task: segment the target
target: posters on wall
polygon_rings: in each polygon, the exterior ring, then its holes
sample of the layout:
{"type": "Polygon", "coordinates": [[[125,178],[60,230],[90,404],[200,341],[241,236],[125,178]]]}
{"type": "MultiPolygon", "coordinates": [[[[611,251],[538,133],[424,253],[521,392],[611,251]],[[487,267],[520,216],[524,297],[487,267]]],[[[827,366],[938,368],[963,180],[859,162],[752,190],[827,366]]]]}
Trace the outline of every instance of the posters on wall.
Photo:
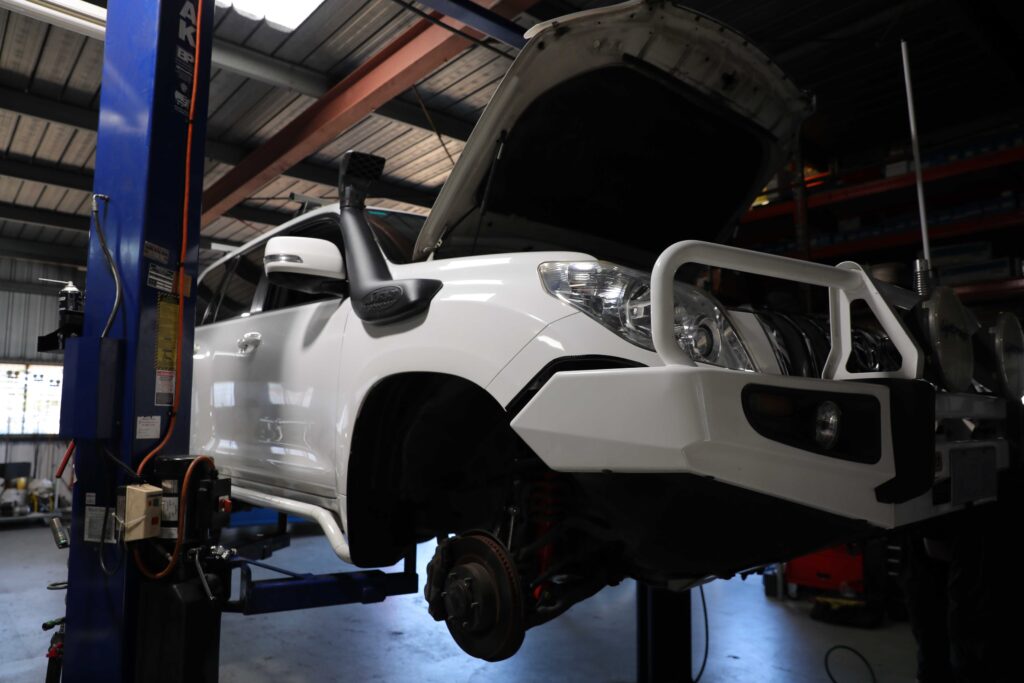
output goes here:
{"type": "Polygon", "coordinates": [[[53,435],[59,432],[61,390],[62,390],[63,368],[59,365],[8,363],[0,363],[0,435],[53,435]]]}

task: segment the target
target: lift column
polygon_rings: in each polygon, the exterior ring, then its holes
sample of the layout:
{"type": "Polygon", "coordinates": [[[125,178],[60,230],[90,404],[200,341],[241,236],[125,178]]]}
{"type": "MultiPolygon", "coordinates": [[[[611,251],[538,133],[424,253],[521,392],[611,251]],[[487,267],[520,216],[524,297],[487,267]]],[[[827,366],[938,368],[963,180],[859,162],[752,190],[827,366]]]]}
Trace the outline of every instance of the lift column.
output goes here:
{"type": "Polygon", "coordinates": [[[637,683],[692,683],[692,649],[691,596],[689,591],[676,592],[660,587],[653,587],[637,581],[637,683]]]}
{"type": "Polygon", "coordinates": [[[167,434],[176,388],[180,395],[176,425],[162,452],[188,453],[194,302],[210,56],[213,32],[214,0],[109,0],[95,171],[94,192],[110,198],[97,201],[98,214],[124,290],[111,330],[101,339],[115,300],[115,285],[93,221],[90,237],[83,337],[69,340],[65,361],[65,392],[62,404],[61,434],[75,439],[76,447],[63,680],[67,683],[90,682],[120,683],[134,680],[137,623],[154,615],[137,614],[139,575],[125,546],[92,541],[102,530],[103,510],[115,506],[117,487],[131,480],[127,472],[167,434]],[[178,275],[184,223],[188,238],[182,278],[178,275]],[[183,306],[184,325],[179,333],[178,306],[183,306]],[[192,120],[191,153],[187,162],[190,115],[192,120]],[[100,563],[101,548],[106,569],[100,563]]]}

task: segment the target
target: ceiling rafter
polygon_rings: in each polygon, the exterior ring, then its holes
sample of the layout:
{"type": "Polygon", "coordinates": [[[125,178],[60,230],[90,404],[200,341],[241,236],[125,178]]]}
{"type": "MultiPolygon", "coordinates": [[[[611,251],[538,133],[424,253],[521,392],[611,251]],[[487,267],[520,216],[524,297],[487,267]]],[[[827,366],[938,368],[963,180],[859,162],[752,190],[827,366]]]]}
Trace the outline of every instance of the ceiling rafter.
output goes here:
{"type": "MultiPolygon", "coordinates": [[[[65,103],[0,86],[0,109],[95,132],[98,121],[98,111],[65,103]]],[[[430,208],[436,196],[437,190],[393,181],[385,178],[375,185],[373,189],[377,197],[430,208]]],[[[282,174],[297,179],[335,187],[337,181],[337,170],[331,167],[303,160],[282,174]]],[[[251,153],[254,149],[215,140],[208,140],[206,144],[206,156],[212,160],[234,165],[251,153]]],[[[89,185],[85,186],[70,185],[54,180],[39,181],[88,191],[92,188],[90,175],[89,185]]],[[[402,103],[392,108],[404,117],[411,117],[413,113],[402,103]]],[[[12,175],[26,179],[35,179],[31,170],[25,175],[0,171],[1,175],[12,175]]],[[[17,164],[21,162],[4,159],[0,161],[0,168],[7,164],[17,164]]],[[[39,171],[46,174],[56,174],[61,172],[53,169],[39,171]]]]}
{"type": "MultiPolygon", "coordinates": [[[[409,89],[466,48],[471,39],[422,19],[367,60],[211,186],[204,195],[203,224],[208,224],[293,166],[315,153],[377,109],[409,89]]],[[[536,0],[494,0],[483,7],[508,19],[528,9],[536,0]]],[[[478,37],[475,32],[453,21],[451,27],[478,37]]]]}

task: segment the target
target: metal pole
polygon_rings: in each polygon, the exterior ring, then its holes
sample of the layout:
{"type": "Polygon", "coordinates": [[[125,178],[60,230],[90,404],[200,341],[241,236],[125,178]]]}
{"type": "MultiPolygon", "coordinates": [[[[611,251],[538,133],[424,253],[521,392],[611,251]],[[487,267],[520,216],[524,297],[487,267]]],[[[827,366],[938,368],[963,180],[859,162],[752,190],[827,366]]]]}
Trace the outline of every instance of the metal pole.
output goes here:
{"type": "Polygon", "coordinates": [[[651,587],[638,580],[637,585],[637,669],[638,683],[692,683],[692,648],[691,599],[689,591],[674,592],[664,588],[651,587]]]}
{"type": "MultiPolygon", "coordinates": [[[[123,473],[167,435],[165,453],[188,453],[192,363],[192,349],[196,275],[214,6],[213,0],[109,0],[93,191],[110,199],[98,206],[92,221],[82,336],[67,340],[60,434],[76,439],[75,481],[72,505],[63,679],[65,683],[125,683],[142,679],[136,670],[149,637],[149,650],[179,655],[171,645],[173,631],[180,642],[194,642],[195,621],[171,625],[172,608],[158,613],[142,609],[144,590],[129,549],[121,542],[100,542],[104,530],[111,531],[119,486],[128,482],[123,473]],[[170,432],[170,418],[176,408],[176,427],[170,432]],[[177,388],[180,400],[175,407],[173,395],[177,388]]],[[[207,661],[193,649],[189,658],[178,657],[179,670],[188,674],[207,661]]],[[[166,583],[147,582],[151,588],[163,590],[166,583]]],[[[174,619],[184,619],[184,606],[174,619]]]]}
{"type": "Polygon", "coordinates": [[[931,261],[924,194],[918,135],[912,88],[908,48],[906,41],[901,39],[901,49],[908,113],[910,126],[912,149],[913,154],[919,215],[924,257],[928,268],[931,261]]]}
{"type": "MultiPolygon", "coordinates": [[[[800,258],[807,260],[811,260],[807,197],[801,141],[798,134],[793,154],[794,174],[792,178],[793,184],[794,219],[797,247],[800,258]]],[[[800,287],[801,297],[806,314],[811,314],[813,310],[813,295],[809,285],[801,283],[800,287]]]]}

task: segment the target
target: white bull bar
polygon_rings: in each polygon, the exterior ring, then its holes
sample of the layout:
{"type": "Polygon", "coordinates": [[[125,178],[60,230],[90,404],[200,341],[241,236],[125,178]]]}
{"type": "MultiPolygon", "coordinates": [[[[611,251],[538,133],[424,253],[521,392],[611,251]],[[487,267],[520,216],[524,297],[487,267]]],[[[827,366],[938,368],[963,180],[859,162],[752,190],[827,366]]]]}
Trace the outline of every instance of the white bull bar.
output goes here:
{"type": "Polygon", "coordinates": [[[918,347],[862,268],[854,262],[844,262],[834,267],[796,259],[695,240],[687,240],[669,246],[658,258],[651,276],[652,336],[655,349],[666,364],[694,366],[695,362],[679,345],[675,331],[673,285],[676,271],[685,263],[694,263],[829,288],[830,327],[832,347],[822,372],[822,379],[862,379],[884,377],[915,379],[921,376],[923,357],[918,347]],[[902,364],[896,371],[851,373],[845,368],[852,349],[850,304],[862,299],[869,307],[900,354],[902,364]]]}

